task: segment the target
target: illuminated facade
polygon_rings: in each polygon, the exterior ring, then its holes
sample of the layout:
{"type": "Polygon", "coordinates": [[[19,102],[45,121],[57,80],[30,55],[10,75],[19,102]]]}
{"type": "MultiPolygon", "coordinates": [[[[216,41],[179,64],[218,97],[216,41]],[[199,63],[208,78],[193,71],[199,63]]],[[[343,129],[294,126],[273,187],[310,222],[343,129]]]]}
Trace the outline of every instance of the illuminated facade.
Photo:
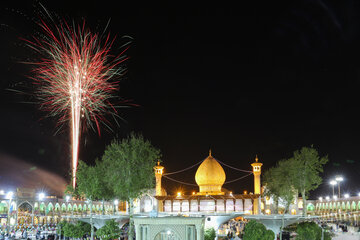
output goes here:
{"type": "MultiPolygon", "coordinates": [[[[159,203],[158,206],[162,206],[158,210],[159,212],[174,213],[185,213],[183,212],[199,213],[203,212],[210,213],[228,213],[239,212],[248,214],[252,214],[256,213],[255,205],[260,196],[260,183],[261,167],[262,163],[258,163],[258,159],[256,158],[255,168],[253,165],[254,171],[254,193],[234,194],[223,189],[222,186],[227,178],[222,167],[216,159],[212,155],[210,150],[209,155],[200,165],[197,170],[195,177],[195,180],[199,187],[199,192],[194,192],[190,195],[183,195],[181,192],[176,195],[169,195],[163,194],[155,196],[159,203]]],[[[161,182],[156,181],[156,189],[161,189],[161,182]]],[[[156,169],[155,171],[155,177],[157,177],[156,169]]],[[[159,165],[155,167],[160,167],[164,168],[159,165]]]]}
{"type": "Polygon", "coordinates": [[[44,199],[39,199],[34,189],[18,188],[15,194],[10,198],[5,195],[0,195],[0,220],[1,226],[7,226],[9,222],[11,226],[28,226],[26,227],[50,224],[56,224],[63,218],[69,216],[84,216],[90,214],[90,210],[94,214],[114,214],[114,212],[126,212],[126,204],[120,202],[117,207],[111,202],[100,202],[94,201],[91,203],[84,201],[68,199],[68,200],[59,198],[52,196],[44,197],[44,199]]]}

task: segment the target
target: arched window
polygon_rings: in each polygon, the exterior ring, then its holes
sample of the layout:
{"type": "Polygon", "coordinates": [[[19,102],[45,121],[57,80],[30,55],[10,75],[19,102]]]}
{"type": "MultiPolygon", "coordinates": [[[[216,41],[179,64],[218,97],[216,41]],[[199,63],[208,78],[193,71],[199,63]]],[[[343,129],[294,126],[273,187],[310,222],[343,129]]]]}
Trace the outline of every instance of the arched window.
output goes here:
{"type": "Polygon", "coordinates": [[[61,204],[57,203],[55,205],[55,212],[59,212],[60,210],[60,205],[61,204]]]}
{"type": "Polygon", "coordinates": [[[67,208],[66,209],[66,205],[64,202],[61,207],[61,210],[64,214],[66,212],[67,208]]]}
{"type": "Polygon", "coordinates": [[[47,213],[52,212],[54,208],[52,203],[50,202],[47,207],[47,213]]]}
{"type": "Polygon", "coordinates": [[[40,212],[45,212],[46,207],[44,202],[43,201],[40,205],[40,212]]]}

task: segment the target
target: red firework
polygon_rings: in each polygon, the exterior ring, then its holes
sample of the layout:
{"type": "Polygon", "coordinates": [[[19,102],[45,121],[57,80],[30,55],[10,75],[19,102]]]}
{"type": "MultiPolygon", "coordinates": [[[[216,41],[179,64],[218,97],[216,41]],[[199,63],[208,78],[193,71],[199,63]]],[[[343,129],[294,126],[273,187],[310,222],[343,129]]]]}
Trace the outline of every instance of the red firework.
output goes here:
{"type": "Polygon", "coordinates": [[[29,46],[41,55],[38,61],[32,62],[34,66],[33,71],[33,81],[37,86],[36,95],[40,102],[41,109],[48,112],[48,116],[57,117],[59,126],[69,121],[71,127],[72,149],[72,168],[73,186],[75,189],[76,181],[76,172],[78,157],[80,133],[81,125],[94,128],[93,124],[100,134],[100,123],[108,125],[105,116],[109,114],[113,116],[117,116],[117,111],[111,102],[115,98],[115,94],[118,89],[118,81],[112,80],[120,76],[125,70],[119,65],[128,58],[122,54],[127,50],[127,48],[116,57],[109,54],[115,38],[111,40],[109,34],[105,37],[92,33],[85,28],[85,24],[70,27],[66,22],[51,27],[41,20],[39,24],[43,33],[40,37],[34,37],[32,41],[26,40],[29,46]]]}

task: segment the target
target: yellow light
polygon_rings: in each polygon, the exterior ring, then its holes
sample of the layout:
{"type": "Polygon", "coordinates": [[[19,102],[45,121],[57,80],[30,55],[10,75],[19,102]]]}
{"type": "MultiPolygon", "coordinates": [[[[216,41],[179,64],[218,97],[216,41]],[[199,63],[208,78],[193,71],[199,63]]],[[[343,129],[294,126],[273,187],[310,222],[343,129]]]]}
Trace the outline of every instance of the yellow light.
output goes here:
{"type": "Polygon", "coordinates": [[[229,194],[232,195],[232,191],[231,190],[229,194]]]}
{"type": "Polygon", "coordinates": [[[266,209],[265,212],[268,216],[269,215],[271,214],[271,210],[270,209],[266,209]]]}
{"type": "Polygon", "coordinates": [[[180,197],[181,196],[181,192],[177,192],[177,196],[180,197]]]}
{"type": "Polygon", "coordinates": [[[243,194],[248,194],[247,190],[245,190],[244,189],[243,194]]]}
{"type": "Polygon", "coordinates": [[[192,192],[192,195],[195,195],[195,192],[192,192]]]}

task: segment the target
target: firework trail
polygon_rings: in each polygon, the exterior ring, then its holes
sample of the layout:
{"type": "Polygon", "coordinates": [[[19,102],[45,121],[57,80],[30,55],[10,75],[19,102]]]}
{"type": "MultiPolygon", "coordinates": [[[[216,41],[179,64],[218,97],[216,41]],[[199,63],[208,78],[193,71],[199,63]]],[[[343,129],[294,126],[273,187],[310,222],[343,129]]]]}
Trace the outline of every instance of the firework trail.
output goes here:
{"type": "Polygon", "coordinates": [[[34,66],[32,79],[37,88],[36,95],[40,101],[40,108],[48,112],[48,116],[58,118],[58,125],[62,125],[69,122],[71,129],[72,173],[73,185],[75,189],[76,183],[76,173],[78,160],[79,144],[81,129],[88,127],[95,129],[100,133],[100,124],[108,125],[105,115],[117,116],[117,110],[111,102],[115,97],[115,93],[118,89],[118,81],[113,80],[123,74],[124,70],[120,64],[128,58],[124,54],[127,48],[117,56],[110,55],[110,51],[114,41],[110,39],[110,35],[103,37],[98,34],[94,34],[85,28],[85,23],[75,26],[75,23],[71,26],[64,22],[58,24],[48,25],[41,19],[39,25],[43,31],[40,37],[35,37],[31,40],[25,40],[29,46],[42,56],[40,59],[30,63],[34,66]]]}

